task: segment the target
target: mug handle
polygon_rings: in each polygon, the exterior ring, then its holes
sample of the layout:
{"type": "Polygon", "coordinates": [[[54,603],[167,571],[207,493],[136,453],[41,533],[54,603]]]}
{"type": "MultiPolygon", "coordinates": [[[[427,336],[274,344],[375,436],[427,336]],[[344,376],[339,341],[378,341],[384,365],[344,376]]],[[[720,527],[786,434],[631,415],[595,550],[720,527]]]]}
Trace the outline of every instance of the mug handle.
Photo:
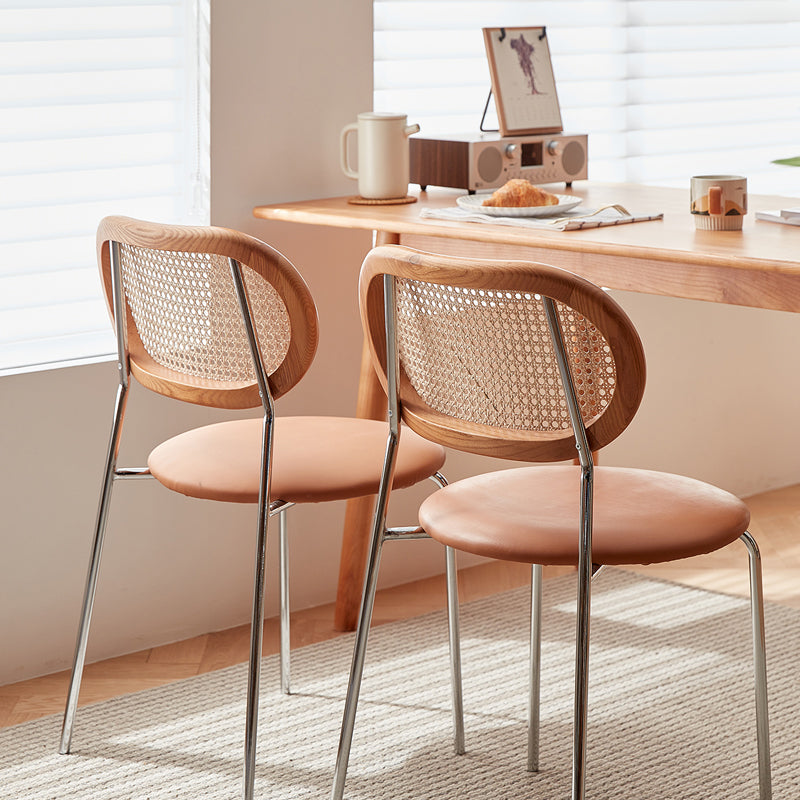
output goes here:
{"type": "Polygon", "coordinates": [[[352,132],[357,131],[358,127],[358,123],[351,123],[343,128],[341,134],[340,166],[343,172],[347,177],[358,180],[358,173],[349,166],[347,141],[348,135],[352,132]]]}

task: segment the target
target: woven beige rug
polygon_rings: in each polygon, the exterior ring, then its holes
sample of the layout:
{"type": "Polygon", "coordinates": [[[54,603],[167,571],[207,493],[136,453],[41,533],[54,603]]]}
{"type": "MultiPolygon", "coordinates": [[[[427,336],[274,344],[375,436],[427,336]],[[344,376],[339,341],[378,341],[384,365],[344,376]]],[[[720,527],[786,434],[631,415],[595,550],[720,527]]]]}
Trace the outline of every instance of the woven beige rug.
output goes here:
{"type": "MultiPolygon", "coordinates": [[[[525,726],[528,596],[522,589],[464,606],[462,613],[467,755],[452,754],[445,616],[442,612],[373,630],[346,789],[350,800],[568,798],[570,786],[574,581],[569,577],[546,582],[543,651],[541,772],[525,772],[525,726]]],[[[750,638],[747,601],[607,570],[594,581],[587,797],[591,800],[756,800],[757,790],[750,638]]],[[[80,710],[70,757],[56,754],[61,719],[53,717],[0,731],[0,797],[12,800],[88,800],[235,799],[240,795],[245,682],[243,665],[80,710]]],[[[264,660],[256,797],[272,800],[329,797],[352,640],[347,636],[293,652],[293,681],[297,695],[279,695],[276,657],[264,660]]],[[[800,611],[770,605],[767,616],[774,800],[797,800],[800,796],[800,611]]]]}

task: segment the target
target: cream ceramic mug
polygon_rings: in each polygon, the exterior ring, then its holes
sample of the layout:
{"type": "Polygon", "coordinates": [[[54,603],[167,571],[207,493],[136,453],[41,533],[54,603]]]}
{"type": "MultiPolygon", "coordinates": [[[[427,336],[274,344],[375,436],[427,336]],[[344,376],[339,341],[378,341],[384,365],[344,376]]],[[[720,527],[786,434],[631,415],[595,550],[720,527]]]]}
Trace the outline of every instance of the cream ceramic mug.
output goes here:
{"type": "Polygon", "coordinates": [[[690,209],[695,221],[695,228],[707,230],[741,230],[744,216],[747,212],[747,179],[741,176],[727,175],[706,175],[691,177],[690,198],[690,209]]]}
{"type": "Polygon", "coordinates": [[[341,133],[341,167],[346,176],[358,181],[359,195],[366,199],[389,199],[406,197],[409,183],[409,152],[408,137],[420,129],[418,124],[407,124],[407,115],[383,112],[363,112],[358,115],[358,122],[346,126],[341,133]],[[357,133],[357,149],[358,171],[354,170],[349,163],[348,148],[348,138],[351,133],[357,133]]]}

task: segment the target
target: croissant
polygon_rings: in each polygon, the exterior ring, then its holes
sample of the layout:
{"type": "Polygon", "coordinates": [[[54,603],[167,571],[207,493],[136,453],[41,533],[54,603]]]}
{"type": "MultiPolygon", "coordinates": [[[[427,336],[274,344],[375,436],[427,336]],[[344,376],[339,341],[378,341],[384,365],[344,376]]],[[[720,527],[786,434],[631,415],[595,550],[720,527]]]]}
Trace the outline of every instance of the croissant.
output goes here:
{"type": "Polygon", "coordinates": [[[558,205],[559,201],[557,196],[535,186],[524,179],[511,179],[503,186],[498,189],[488,198],[483,201],[482,206],[509,207],[521,207],[558,205]]]}

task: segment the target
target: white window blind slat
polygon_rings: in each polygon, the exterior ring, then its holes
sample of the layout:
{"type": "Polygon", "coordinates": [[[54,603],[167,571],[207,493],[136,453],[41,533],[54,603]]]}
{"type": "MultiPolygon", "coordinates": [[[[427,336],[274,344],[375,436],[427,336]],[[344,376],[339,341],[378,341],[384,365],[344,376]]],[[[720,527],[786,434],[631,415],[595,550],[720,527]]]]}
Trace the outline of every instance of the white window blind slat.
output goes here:
{"type": "Polygon", "coordinates": [[[738,75],[734,81],[723,81],[701,77],[667,76],[651,79],[628,79],[625,83],[629,104],[645,104],[654,100],[659,103],[676,103],[702,101],[724,98],[731,98],[742,101],[742,106],[747,107],[747,101],[751,98],[781,98],[789,109],[798,107],[800,99],[792,97],[799,85],[800,63],[796,63],[791,71],[774,72],[764,71],[754,74],[738,75]]]}
{"type": "Polygon", "coordinates": [[[178,159],[181,145],[171,130],[158,132],[117,133],[104,136],[90,135],[72,139],[55,140],[51,138],[0,141],[0,164],[4,165],[3,173],[7,175],[32,174],[39,172],[51,172],[72,164],[92,168],[161,163],[178,159]]]}
{"type": "MultiPolygon", "coordinates": [[[[106,199],[119,200],[122,195],[118,187],[125,187],[124,196],[131,197],[158,194],[167,194],[175,190],[180,162],[146,166],[139,165],[98,170],[73,170],[54,173],[46,173],[0,177],[0,198],[19,198],[22,193],[26,193],[29,199],[27,208],[39,208],[38,197],[48,196],[52,205],[70,205],[90,200],[106,199]]],[[[17,199],[16,207],[21,205],[17,199]]]]}
{"type": "MultiPolygon", "coordinates": [[[[43,351],[47,351],[49,359],[46,365],[65,366],[103,361],[108,359],[110,353],[116,352],[114,337],[108,320],[104,327],[97,318],[95,322],[96,330],[75,334],[58,333],[57,335],[21,340],[3,345],[4,357],[9,363],[38,365],[39,354],[43,351]]],[[[17,370],[8,369],[7,375],[17,370]]],[[[41,315],[46,320],[47,314],[41,315]]]]}
{"type": "Polygon", "coordinates": [[[546,25],[565,131],[588,133],[590,180],[635,181],[685,187],[690,175],[705,172],[733,172],[747,175],[752,192],[796,195],[800,171],[771,164],[774,159],[800,155],[800,3],[795,0],[705,0],[613,0],[609,2],[449,0],[374,0],[375,110],[407,112],[410,121],[420,123],[423,134],[439,135],[477,132],[490,84],[481,27],[546,25]]]}
{"type": "Polygon", "coordinates": [[[119,28],[120,22],[133,23],[132,30],[146,31],[165,30],[177,31],[181,7],[180,2],[142,3],[66,3],[60,4],[38,3],[34,0],[29,4],[16,3],[0,5],[0,19],[2,23],[3,38],[16,39],[62,39],[93,35],[99,38],[106,38],[108,31],[119,28]],[[76,6],[91,8],[91,14],[74,14],[76,6]],[[137,6],[134,18],[123,6],[137,6]]]}
{"type": "MultiPolygon", "coordinates": [[[[21,346],[28,342],[56,337],[62,334],[68,336],[104,330],[109,324],[108,316],[102,314],[102,307],[91,300],[81,298],[71,302],[37,306],[33,308],[13,309],[0,313],[0,318],[5,324],[4,329],[10,328],[20,333],[10,339],[10,345],[21,346]]],[[[7,344],[0,337],[0,343],[7,344]]]]}
{"type": "Polygon", "coordinates": [[[175,129],[179,124],[182,101],[177,97],[172,100],[159,100],[139,102],[133,101],[125,103],[115,102],[91,104],[56,105],[18,108],[12,113],[0,111],[0,125],[8,121],[4,128],[6,136],[13,140],[36,138],[44,133],[50,139],[69,138],[89,134],[138,131],[145,132],[175,129]]]}
{"type": "MultiPolygon", "coordinates": [[[[763,49],[759,48],[750,49],[744,58],[741,51],[726,49],[722,50],[684,51],[677,53],[654,52],[646,53],[631,53],[628,57],[628,74],[632,77],[644,78],[681,75],[702,81],[708,81],[710,87],[722,80],[729,79],[735,81],[739,75],[749,75],[763,71],[778,72],[797,69],[800,52],[800,45],[794,48],[763,49]],[[759,68],[754,69],[754,64],[759,64],[759,68]]],[[[800,37],[800,26],[796,32],[800,37]]]]}
{"type": "MultiPolygon", "coordinates": [[[[43,235],[47,239],[65,238],[77,231],[90,234],[90,255],[85,257],[87,265],[95,262],[94,236],[99,220],[121,208],[126,215],[165,221],[175,218],[179,188],[174,186],[174,192],[164,196],[150,195],[127,197],[121,193],[117,198],[62,205],[39,205],[0,211],[4,221],[2,242],[18,243],[33,242],[43,235]]],[[[40,288],[36,274],[30,270],[26,259],[18,265],[18,270],[31,275],[31,297],[35,297],[40,288]]],[[[60,255],[55,251],[51,256],[54,264],[60,263],[60,255]]],[[[0,287],[0,309],[2,309],[2,287],[0,287]]]]}
{"type": "MultiPolygon", "coordinates": [[[[92,231],[80,231],[71,236],[56,238],[41,237],[29,242],[0,243],[0,278],[7,276],[15,276],[23,273],[19,265],[24,263],[27,269],[44,275],[53,270],[52,253],[54,249],[60,253],[59,270],[65,272],[86,267],[86,258],[85,249],[87,239],[92,235],[92,231]]],[[[97,267],[93,264],[90,271],[96,271],[97,267]]]]}
{"type": "MultiPolygon", "coordinates": [[[[92,293],[96,281],[97,269],[81,266],[75,269],[64,269],[54,272],[48,272],[43,269],[41,273],[42,280],[47,283],[46,300],[41,296],[34,298],[29,297],[26,275],[15,275],[3,281],[3,286],[6,305],[16,313],[22,313],[27,310],[48,305],[81,302],[92,293]]],[[[10,330],[6,327],[0,330],[10,330]]]]}
{"type": "MultiPolygon", "coordinates": [[[[642,104],[629,106],[627,116],[629,129],[637,131],[653,131],[666,134],[670,128],[684,126],[687,119],[691,119],[693,127],[701,126],[705,129],[727,125],[745,126],[752,122],[752,114],[748,112],[747,104],[735,99],[728,98],[710,101],[683,103],[642,104]]],[[[772,124],[788,122],[791,129],[797,130],[797,109],[793,109],[782,97],[761,98],[760,107],[766,113],[772,124]]]]}
{"type": "Polygon", "coordinates": [[[208,115],[208,0],[0,0],[0,374],[112,354],[115,349],[96,266],[94,233],[100,218],[109,214],[124,214],[175,223],[208,223],[208,115]]]}
{"type": "Polygon", "coordinates": [[[4,42],[0,55],[0,72],[46,72],[77,71],[91,69],[102,69],[111,63],[126,68],[145,66],[177,65],[180,59],[180,50],[173,37],[166,35],[147,37],[86,38],[68,40],[58,39],[18,42],[4,42]]]}
{"type": "Polygon", "coordinates": [[[721,3],[717,0],[701,3],[694,0],[623,0],[619,3],[626,6],[626,23],[633,26],[655,25],[710,26],[716,28],[721,24],[726,27],[730,25],[769,23],[773,22],[784,23],[798,18],[797,3],[793,0],[760,0],[756,2],[749,0],[731,0],[721,3]]]}
{"type": "Polygon", "coordinates": [[[478,30],[479,36],[481,27],[550,24],[550,20],[568,19],[586,26],[608,25],[615,26],[624,21],[625,13],[624,3],[619,0],[538,0],[534,4],[529,0],[438,0],[434,2],[427,0],[374,0],[374,25],[376,33],[393,30],[440,30],[458,28],[465,30],[478,30]],[[532,21],[533,14],[537,17],[537,21],[532,21]]]}
{"type": "Polygon", "coordinates": [[[629,27],[628,42],[631,50],[649,53],[662,52],[678,55],[685,51],[692,51],[712,53],[730,53],[732,57],[725,59],[726,67],[738,60],[735,56],[745,50],[749,53],[763,54],[763,50],[795,49],[797,42],[798,25],[789,21],[781,23],[767,23],[760,21],[755,23],[725,25],[725,37],[709,37],[709,27],[700,25],[629,27]]]}
{"type": "Polygon", "coordinates": [[[69,92],[71,102],[87,103],[96,98],[110,98],[123,95],[140,99],[158,97],[173,97],[183,88],[178,84],[175,70],[166,68],[143,68],[141,69],[69,72],[0,75],[0,97],[4,106],[35,106],[43,104],[63,103],[69,92]]]}

